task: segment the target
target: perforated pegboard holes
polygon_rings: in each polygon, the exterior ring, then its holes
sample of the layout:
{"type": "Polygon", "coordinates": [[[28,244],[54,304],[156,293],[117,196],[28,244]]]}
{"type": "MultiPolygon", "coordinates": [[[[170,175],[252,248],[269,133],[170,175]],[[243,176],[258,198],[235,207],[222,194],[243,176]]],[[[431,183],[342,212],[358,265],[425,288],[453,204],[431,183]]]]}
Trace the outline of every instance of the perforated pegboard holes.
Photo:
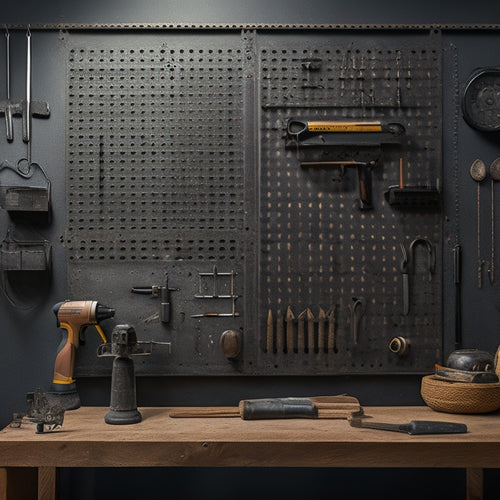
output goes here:
{"type": "MultiPolygon", "coordinates": [[[[405,183],[432,185],[440,175],[441,141],[441,68],[439,42],[424,36],[409,40],[389,36],[369,37],[333,36],[270,41],[260,49],[261,165],[261,233],[260,346],[266,357],[274,360],[277,368],[300,373],[316,369],[307,361],[312,352],[289,351],[286,333],[288,304],[338,304],[336,339],[338,352],[334,356],[328,351],[329,364],[321,364],[321,369],[331,373],[352,373],[393,370],[387,363],[387,337],[417,327],[417,317],[426,317],[427,328],[421,334],[424,344],[439,346],[441,342],[441,276],[427,288],[418,280],[411,317],[402,315],[402,287],[400,243],[406,243],[421,234],[440,242],[441,223],[439,214],[424,212],[402,213],[387,204],[382,193],[391,185],[399,184],[400,158],[403,158],[405,183]],[[406,127],[407,136],[401,145],[382,148],[381,162],[372,170],[373,210],[362,214],[357,207],[357,178],[355,169],[348,169],[342,178],[331,166],[305,170],[298,165],[305,152],[285,149],[284,132],[290,118],[303,121],[318,120],[400,122],[406,127]],[[348,307],[352,297],[367,299],[368,306],[360,325],[358,343],[353,342],[348,307]],[[267,320],[270,313],[274,327],[271,335],[267,320]]],[[[426,361],[416,355],[410,363],[397,367],[403,371],[422,369],[426,361]]],[[[317,337],[319,309],[314,309],[314,332],[317,337]]],[[[298,312],[294,310],[293,327],[298,330],[298,312]]],[[[316,151],[315,161],[322,155],[316,151]]]]}
{"type": "Polygon", "coordinates": [[[244,199],[244,170],[242,158],[242,50],[238,47],[191,47],[165,46],[124,48],[107,46],[108,41],[98,48],[77,47],[69,50],[68,121],[69,184],[68,189],[68,226],[65,240],[70,261],[107,260],[111,261],[178,260],[239,260],[243,257],[244,199]]]}

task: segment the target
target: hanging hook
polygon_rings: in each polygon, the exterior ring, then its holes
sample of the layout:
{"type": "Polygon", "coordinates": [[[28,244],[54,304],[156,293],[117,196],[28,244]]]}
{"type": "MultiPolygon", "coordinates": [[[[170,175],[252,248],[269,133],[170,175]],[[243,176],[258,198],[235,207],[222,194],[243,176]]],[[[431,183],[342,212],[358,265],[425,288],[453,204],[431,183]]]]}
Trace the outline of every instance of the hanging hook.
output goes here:
{"type": "Polygon", "coordinates": [[[356,345],[358,342],[360,324],[362,316],[365,314],[366,308],[366,299],[363,297],[352,297],[353,303],[348,305],[350,313],[350,320],[351,334],[353,342],[356,345]]]}
{"type": "Polygon", "coordinates": [[[430,241],[424,238],[417,238],[411,242],[410,246],[410,250],[411,258],[413,269],[413,274],[415,271],[415,254],[414,247],[419,244],[423,244],[426,248],[428,253],[428,263],[429,281],[432,281],[432,276],[435,271],[436,261],[434,247],[430,241]]]}

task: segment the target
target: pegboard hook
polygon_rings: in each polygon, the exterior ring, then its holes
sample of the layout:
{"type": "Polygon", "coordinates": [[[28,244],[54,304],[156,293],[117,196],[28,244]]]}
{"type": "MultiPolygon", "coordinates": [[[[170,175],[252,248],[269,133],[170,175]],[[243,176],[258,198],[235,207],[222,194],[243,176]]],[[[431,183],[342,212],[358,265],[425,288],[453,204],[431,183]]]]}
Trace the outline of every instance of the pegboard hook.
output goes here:
{"type": "Polygon", "coordinates": [[[415,271],[415,253],[414,249],[418,244],[422,244],[426,247],[428,254],[428,264],[429,280],[430,282],[435,271],[436,260],[435,255],[434,246],[430,241],[425,238],[416,238],[411,242],[410,246],[410,250],[411,258],[413,269],[413,274],[415,271]]]}

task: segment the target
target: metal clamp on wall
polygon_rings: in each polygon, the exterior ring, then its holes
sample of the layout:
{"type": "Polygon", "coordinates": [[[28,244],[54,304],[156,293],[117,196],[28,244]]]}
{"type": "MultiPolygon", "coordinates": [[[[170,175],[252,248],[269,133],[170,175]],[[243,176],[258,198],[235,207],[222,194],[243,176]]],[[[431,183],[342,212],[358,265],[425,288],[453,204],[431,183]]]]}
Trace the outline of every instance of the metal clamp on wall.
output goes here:
{"type": "Polygon", "coordinates": [[[24,232],[22,237],[13,237],[9,229],[5,238],[0,244],[0,288],[10,305],[18,309],[30,309],[46,296],[47,288],[50,284],[51,272],[51,252],[52,248],[50,242],[41,238],[37,238],[36,234],[24,232]]]}
{"type": "Polygon", "coordinates": [[[9,232],[4,240],[0,243],[0,271],[49,271],[51,267],[51,244],[46,240],[42,240],[22,241],[13,239],[9,232]]]}
{"type": "Polygon", "coordinates": [[[9,212],[49,212],[51,184],[43,168],[37,163],[28,163],[26,159],[22,159],[18,161],[16,166],[11,165],[9,162],[5,161],[0,164],[0,206],[9,212]]]}

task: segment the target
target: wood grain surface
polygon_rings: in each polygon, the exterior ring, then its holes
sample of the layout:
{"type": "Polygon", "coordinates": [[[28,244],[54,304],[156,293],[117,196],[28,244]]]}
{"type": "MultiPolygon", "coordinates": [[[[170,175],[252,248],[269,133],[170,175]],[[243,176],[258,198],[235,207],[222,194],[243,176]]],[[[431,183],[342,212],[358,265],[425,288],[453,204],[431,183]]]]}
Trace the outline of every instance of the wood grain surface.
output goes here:
{"type": "Polygon", "coordinates": [[[90,466],[94,467],[175,466],[240,466],[361,467],[458,467],[491,468],[500,467],[500,417],[498,413],[486,415],[460,415],[435,412],[427,407],[365,407],[365,415],[374,421],[406,423],[412,420],[436,420],[466,423],[469,429],[467,434],[411,436],[401,433],[351,427],[346,420],[321,420],[303,419],[246,421],[236,418],[169,418],[169,412],[175,408],[139,408],[144,418],[140,424],[108,426],[103,419],[109,408],[97,407],[83,407],[66,413],[62,430],[53,433],[35,434],[34,427],[14,428],[7,427],[0,432],[0,467],[71,467],[90,466]]]}

